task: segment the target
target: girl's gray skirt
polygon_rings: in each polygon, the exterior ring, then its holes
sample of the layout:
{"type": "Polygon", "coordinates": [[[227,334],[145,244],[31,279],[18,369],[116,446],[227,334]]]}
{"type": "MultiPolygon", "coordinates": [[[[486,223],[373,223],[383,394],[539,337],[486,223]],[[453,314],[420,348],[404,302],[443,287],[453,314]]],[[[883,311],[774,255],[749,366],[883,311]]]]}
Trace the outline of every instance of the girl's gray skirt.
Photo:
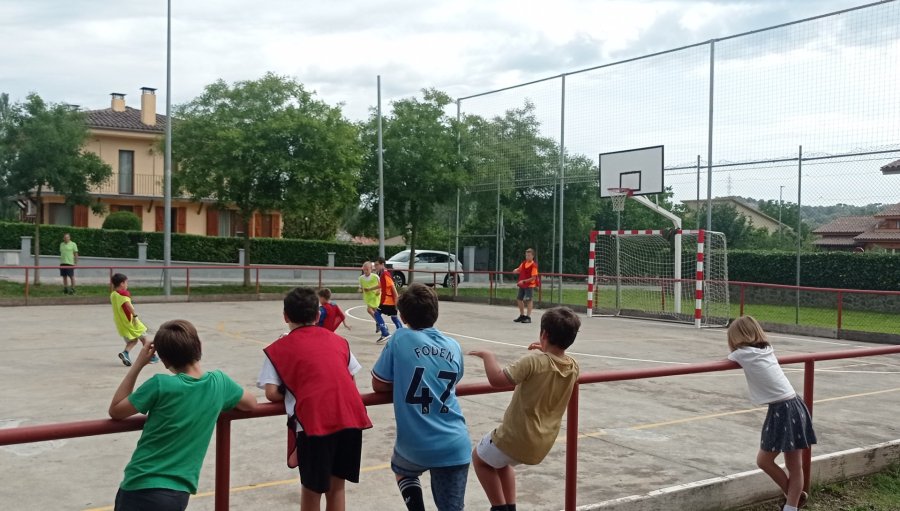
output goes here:
{"type": "Polygon", "coordinates": [[[765,451],[776,452],[784,452],[807,448],[817,442],[810,414],[805,404],[798,395],[786,400],[768,404],[768,412],[762,430],[760,448],[765,451]]]}

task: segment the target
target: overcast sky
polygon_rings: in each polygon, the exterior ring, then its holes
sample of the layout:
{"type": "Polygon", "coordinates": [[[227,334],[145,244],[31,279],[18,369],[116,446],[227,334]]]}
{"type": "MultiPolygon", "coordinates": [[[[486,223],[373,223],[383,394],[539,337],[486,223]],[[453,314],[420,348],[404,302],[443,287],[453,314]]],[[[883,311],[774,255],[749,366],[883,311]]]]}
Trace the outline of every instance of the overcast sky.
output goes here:
{"type": "MultiPolygon", "coordinates": [[[[488,0],[300,1],[174,0],[173,5],[173,102],[187,102],[214,80],[222,78],[229,82],[257,78],[268,70],[297,78],[330,103],[342,102],[349,117],[362,119],[375,101],[375,76],[381,73],[385,100],[410,95],[425,87],[438,87],[457,97],[637,55],[858,5],[862,0],[630,0],[560,0],[556,1],[488,0]]],[[[136,106],[140,86],[158,87],[160,110],[165,106],[165,1],[61,0],[0,0],[0,89],[19,101],[32,90],[51,101],[73,103],[89,109],[109,107],[109,92],[124,92],[129,105],[136,106]]]]}
{"type": "MultiPolygon", "coordinates": [[[[489,0],[299,1],[173,0],[173,103],[185,103],[199,94],[206,85],[220,78],[230,82],[255,79],[269,71],[296,78],[330,104],[343,103],[347,117],[363,120],[376,102],[376,74],[382,76],[384,102],[416,94],[424,87],[435,87],[459,97],[861,5],[865,0],[541,0],[489,0]]],[[[799,143],[808,152],[831,154],[900,143],[900,22],[900,3],[717,44],[714,162],[793,156],[799,143]]],[[[139,87],[159,88],[158,112],[165,112],[166,1],[0,0],[0,90],[19,102],[32,90],[50,101],[77,104],[84,109],[109,108],[109,92],[125,92],[127,105],[139,108],[139,87]]],[[[594,158],[601,152],[665,144],[667,168],[705,158],[708,120],[708,46],[693,50],[571,77],[567,82],[566,150],[594,158]]],[[[899,180],[883,181],[878,168],[885,162],[875,161],[853,168],[819,169],[820,183],[804,182],[817,202],[894,202],[899,180]]],[[[544,134],[559,140],[559,80],[463,102],[463,112],[491,116],[532,100],[544,134]]],[[[765,198],[776,198],[781,186],[796,188],[790,164],[784,170],[726,171],[715,180],[714,196],[728,193],[765,198]]],[[[694,196],[695,179],[691,170],[666,178],[680,199],[694,196]]]]}

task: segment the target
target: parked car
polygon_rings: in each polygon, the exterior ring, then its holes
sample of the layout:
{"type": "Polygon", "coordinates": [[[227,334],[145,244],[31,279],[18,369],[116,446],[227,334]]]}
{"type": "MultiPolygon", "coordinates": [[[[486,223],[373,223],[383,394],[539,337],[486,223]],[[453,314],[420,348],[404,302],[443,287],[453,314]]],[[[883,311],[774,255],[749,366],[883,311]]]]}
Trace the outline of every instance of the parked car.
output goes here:
{"type": "MultiPolygon", "coordinates": [[[[424,270],[428,272],[438,272],[442,271],[447,273],[437,275],[437,280],[445,287],[455,286],[460,280],[458,273],[462,272],[463,268],[454,254],[442,251],[428,250],[416,250],[414,270],[424,270]]],[[[401,287],[409,281],[407,274],[409,268],[410,250],[405,250],[396,254],[386,261],[385,266],[389,269],[397,287],[401,287]]],[[[427,285],[435,280],[430,273],[417,273],[416,278],[427,285]]]]}

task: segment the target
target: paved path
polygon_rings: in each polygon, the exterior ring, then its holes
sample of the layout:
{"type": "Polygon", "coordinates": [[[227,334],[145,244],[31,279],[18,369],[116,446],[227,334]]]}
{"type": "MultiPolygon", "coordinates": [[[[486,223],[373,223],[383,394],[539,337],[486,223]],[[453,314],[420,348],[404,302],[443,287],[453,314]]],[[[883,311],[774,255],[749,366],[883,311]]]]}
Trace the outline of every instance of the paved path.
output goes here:
{"type": "MultiPolygon", "coordinates": [[[[585,386],[581,392],[579,505],[688,482],[752,469],[764,410],[749,405],[742,372],[729,372],[585,386]]],[[[121,345],[114,333],[107,305],[0,308],[0,427],[102,418],[125,369],[115,356],[121,345]]],[[[109,509],[123,470],[139,436],[133,433],[0,448],[0,502],[15,502],[19,511],[109,509]]],[[[900,437],[896,420],[900,390],[900,356],[818,363],[815,422],[821,443],[815,453],[828,453],[900,437]]],[[[724,330],[695,330],[675,324],[611,318],[583,318],[583,328],[572,349],[584,372],[698,362],[725,358],[724,330]]],[[[245,387],[253,389],[264,346],[284,330],[279,302],[141,304],[138,296],[137,307],[150,326],[168,319],[185,318],[197,324],[204,343],[203,367],[224,369],[245,387]]],[[[296,510],[300,498],[295,475],[283,465],[284,418],[276,417],[233,424],[232,510],[296,510]]],[[[465,349],[495,349],[502,361],[515,360],[539,334],[539,310],[532,325],[513,324],[514,308],[442,302],[439,327],[457,338],[465,349]]],[[[348,488],[348,510],[402,509],[388,464],[395,431],[390,406],[369,409],[375,428],[365,433],[362,482],[348,488]]],[[[559,443],[542,465],[519,470],[519,510],[563,508],[564,443],[559,443]]],[[[368,373],[380,351],[372,325],[359,301],[340,301],[349,312],[352,331],[343,331],[365,369],[356,382],[364,393],[371,389],[368,373]]],[[[495,426],[509,399],[509,393],[462,398],[473,441],[495,426]]],[[[847,349],[865,344],[773,334],[772,339],[779,354],[847,349]]],[[[214,449],[209,449],[199,491],[189,509],[212,510],[214,449]]],[[[469,509],[487,509],[487,503],[472,471],[466,496],[469,509]]],[[[468,357],[464,383],[485,380],[478,360],[468,357]]],[[[787,373],[798,391],[803,384],[799,365],[787,373]]],[[[143,377],[165,368],[152,365],[143,377]]]]}

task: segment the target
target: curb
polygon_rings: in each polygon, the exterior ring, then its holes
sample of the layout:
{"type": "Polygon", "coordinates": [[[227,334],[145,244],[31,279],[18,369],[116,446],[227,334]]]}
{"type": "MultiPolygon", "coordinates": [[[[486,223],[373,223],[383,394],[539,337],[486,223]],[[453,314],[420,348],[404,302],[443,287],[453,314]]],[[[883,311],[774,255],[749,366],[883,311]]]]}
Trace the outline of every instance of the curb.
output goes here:
{"type": "MultiPolygon", "coordinates": [[[[657,511],[663,509],[673,509],[697,511],[716,511],[754,504],[780,496],[781,492],[776,489],[774,483],[760,470],[754,470],[670,487],[652,491],[646,494],[630,496],[578,507],[578,511],[657,511]]],[[[891,464],[900,461],[900,440],[886,442],[815,457],[812,461],[811,480],[813,484],[822,484],[846,480],[871,474],[879,471],[891,464]]]]}

